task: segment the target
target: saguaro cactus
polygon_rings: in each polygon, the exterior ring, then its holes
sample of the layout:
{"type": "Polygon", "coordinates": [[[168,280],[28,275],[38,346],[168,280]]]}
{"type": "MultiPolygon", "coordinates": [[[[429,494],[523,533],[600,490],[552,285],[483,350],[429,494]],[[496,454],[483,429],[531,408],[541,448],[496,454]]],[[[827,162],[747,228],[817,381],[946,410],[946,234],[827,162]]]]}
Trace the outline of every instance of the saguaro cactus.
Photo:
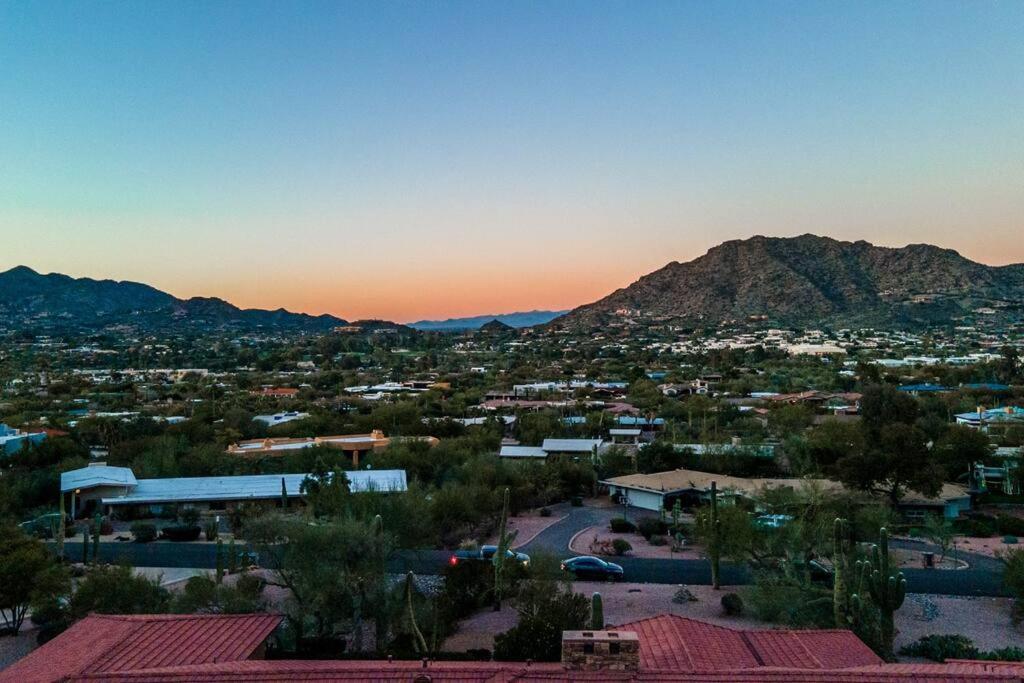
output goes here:
{"type": "Polygon", "coordinates": [[[94,564],[99,562],[100,537],[102,526],[102,516],[98,513],[94,516],[93,535],[93,547],[92,560],[94,564]]]}
{"type": "Polygon", "coordinates": [[[711,565],[712,583],[714,589],[718,590],[720,586],[721,533],[721,523],[718,514],[718,499],[717,482],[712,481],[711,486],[710,537],[708,552],[711,565]]]}
{"type": "Polygon", "coordinates": [[[216,583],[221,585],[225,573],[223,543],[221,539],[217,539],[216,544],[216,583]]]}
{"type": "Polygon", "coordinates": [[[288,509],[288,499],[287,494],[286,481],[283,476],[281,479],[281,505],[282,509],[288,509]]]}
{"type": "Polygon", "coordinates": [[[594,630],[604,630],[603,598],[599,592],[594,592],[592,596],[591,607],[591,628],[594,630]]]}
{"type": "MultiPolygon", "coordinates": [[[[858,568],[864,577],[872,600],[879,612],[879,639],[883,657],[890,660],[893,658],[894,622],[894,613],[904,602],[906,590],[906,581],[902,573],[898,571],[894,573],[890,565],[887,530],[883,527],[879,532],[879,543],[871,547],[871,559],[858,562],[858,568]]],[[[851,597],[857,609],[861,608],[862,598],[858,594],[851,597]]]]}
{"type": "Polygon", "coordinates": [[[81,527],[82,531],[82,564],[87,566],[89,559],[90,533],[89,524],[85,524],[81,527]]]}
{"type": "Polygon", "coordinates": [[[57,556],[63,562],[65,555],[66,516],[64,495],[61,491],[59,503],[59,514],[60,516],[58,528],[56,534],[57,556]]]}
{"type": "Polygon", "coordinates": [[[414,575],[411,571],[406,574],[405,591],[407,613],[414,646],[418,654],[428,654],[428,648],[425,639],[416,622],[414,605],[413,601],[414,583],[414,575]]]}
{"type": "Polygon", "coordinates": [[[507,527],[509,511],[509,502],[510,492],[509,488],[505,488],[503,496],[503,505],[499,528],[497,549],[492,559],[494,570],[494,611],[500,611],[504,588],[504,569],[511,544],[517,535],[516,531],[509,532],[507,527]]]}
{"type": "Polygon", "coordinates": [[[848,628],[851,624],[850,595],[848,582],[849,562],[849,555],[852,545],[848,520],[836,518],[834,522],[833,555],[834,580],[833,587],[833,600],[834,622],[836,628],[848,628]]]}

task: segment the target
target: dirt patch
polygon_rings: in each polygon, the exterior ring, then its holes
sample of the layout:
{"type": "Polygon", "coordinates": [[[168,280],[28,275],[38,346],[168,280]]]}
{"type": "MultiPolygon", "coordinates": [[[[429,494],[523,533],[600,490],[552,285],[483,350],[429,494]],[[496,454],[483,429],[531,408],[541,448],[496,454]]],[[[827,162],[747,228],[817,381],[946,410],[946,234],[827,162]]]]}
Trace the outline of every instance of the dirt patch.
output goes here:
{"type": "MultiPolygon", "coordinates": [[[[955,547],[957,551],[968,552],[994,557],[999,554],[1006,553],[1015,549],[1024,549],[1024,543],[1010,544],[1003,543],[1003,537],[999,536],[995,536],[986,538],[982,537],[961,537],[957,536],[955,542],[955,547]]],[[[952,549],[949,554],[955,554],[952,549]]]]}
{"type": "Polygon", "coordinates": [[[700,559],[703,555],[703,551],[699,546],[686,544],[680,551],[674,551],[669,544],[658,546],[650,544],[644,537],[638,534],[619,534],[613,533],[605,526],[593,526],[585,529],[575,536],[570,545],[570,549],[577,553],[589,555],[609,555],[601,549],[610,546],[611,542],[618,537],[630,543],[633,549],[626,554],[631,557],[669,559],[700,559]]]}
{"type": "Polygon", "coordinates": [[[1011,620],[1012,598],[969,597],[908,594],[903,606],[896,614],[896,649],[931,634],[959,634],[969,637],[982,651],[1012,646],[1024,647],[1024,631],[1014,626],[1011,620]]]}
{"type": "Polygon", "coordinates": [[[38,630],[32,626],[27,619],[17,636],[10,636],[0,637],[0,670],[8,667],[28,654],[37,647],[36,639],[38,630]]]}

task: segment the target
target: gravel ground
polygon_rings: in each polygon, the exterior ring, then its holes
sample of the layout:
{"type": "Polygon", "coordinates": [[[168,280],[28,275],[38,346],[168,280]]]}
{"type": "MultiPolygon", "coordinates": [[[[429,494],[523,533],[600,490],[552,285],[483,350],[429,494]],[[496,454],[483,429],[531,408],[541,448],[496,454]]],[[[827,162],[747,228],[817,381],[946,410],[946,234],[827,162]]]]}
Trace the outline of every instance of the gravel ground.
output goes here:
{"type": "Polygon", "coordinates": [[[592,526],[583,530],[575,537],[570,545],[570,549],[577,553],[584,554],[597,554],[592,548],[593,544],[620,538],[627,540],[633,548],[627,556],[642,558],[671,559],[701,559],[703,554],[699,547],[690,545],[685,546],[681,552],[672,552],[670,545],[656,546],[652,545],[642,536],[638,534],[616,534],[611,532],[605,527],[592,526]]]}
{"type": "Polygon", "coordinates": [[[27,619],[18,636],[14,637],[0,637],[0,670],[6,668],[26,655],[36,647],[37,628],[36,630],[27,619]]]}
{"type": "Polygon", "coordinates": [[[980,649],[987,650],[1011,646],[1024,647],[1024,630],[1013,625],[1010,619],[1012,600],[1007,598],[962,597],[912,594],[908,594],[902,608],[897,612],[896,619],[897,630],[896,649],[927,635],[936,634],[961,634],[971,638],[980,649]]]}
{"type": "Polygon", "coordinates": [[[987,537],[989,538],[973,537],[956,537],[956,549],[963,551],[976,553],[993,557],[999,554],[1005,553],[1014,549],[1024,549],[1024,543],[1012,544],[1005,544],[1001,536],[987,537]]]}
{"type": "MultiPolygon", "coordinates": [[[[1024,632],[1010,623],[1011,600],[1002,598],[967,598],[909,594],[903,607],[896,615],[896,649],[929,634],[963,634],[972,639],[979,648],[987,650],[1015,645],[1024,647],[1024,632]]],[[[698,619],[710,623],[733,628],[768,629],[777,627],[749,617],[727,617],[721,612],[721,596],[734,590],[728,586],[716,591],[709,586],[687,586],[697,601],[676,604],[671,600],[680,587],[662,584],[616,584],[577,582],[574,590],[589,596],[595,591],[602,593],[606,624],[619,625],[640,619],[667,613],[698,619]]],[[[461,651],[472,648],[492,649],[494,636],[514,626],[518,618],[514,608],[507,606],[500,612],[482,611],[462,622],[459,631],[445,642],[444,650],[461,651]]]]}

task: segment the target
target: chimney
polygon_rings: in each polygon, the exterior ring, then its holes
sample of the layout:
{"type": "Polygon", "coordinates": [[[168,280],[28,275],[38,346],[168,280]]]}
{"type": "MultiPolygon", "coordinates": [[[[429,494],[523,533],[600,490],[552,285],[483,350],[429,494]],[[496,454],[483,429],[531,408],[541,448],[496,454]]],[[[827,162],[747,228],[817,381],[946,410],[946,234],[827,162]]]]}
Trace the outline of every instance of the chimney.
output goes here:
{"type": "Polygon", "coordinates": [[[602,631],[564,631],[562,637],[562,652],[561,661],[569,670],[586,671],[636,671],[639,667],[639,640],[636,632],[628,631],[606,630],[602,631]]]}

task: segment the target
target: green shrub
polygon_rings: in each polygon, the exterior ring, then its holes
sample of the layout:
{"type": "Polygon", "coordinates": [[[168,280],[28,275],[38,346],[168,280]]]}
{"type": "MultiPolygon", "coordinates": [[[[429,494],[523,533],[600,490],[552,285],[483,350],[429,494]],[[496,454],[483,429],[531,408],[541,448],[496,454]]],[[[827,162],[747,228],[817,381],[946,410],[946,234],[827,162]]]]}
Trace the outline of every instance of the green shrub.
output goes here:
{"type": "Polygon", "coordinates": [[[976,659],[979,654],[977,647],[973,644],[972,640],[962,635],[941,635],[933,634],[921,638],[917,641],[901,648],[900,655],[924,657],[937,662],[943,662],[947,659],[976,659]]]}
{"type": "Polygon", "coordinates": [[[180,512],[180,517],[183,525],[191,527],[198,524],[200,517],[200,512],[197,508],[191,507],[186,507],[180,512]]]}
{"type": "Polygon", "coordinates": [[[988,538],[995,534],[995,525],[994,520],[982,517],[971,517],[969,518],[956,520],[955,527],[957,532],[967,536],[988,538]]]}
{"type": "Polygon", "coordinates": [[[1024,536],[1024,519],[1005,514],[1001,514],[996,517],[996,523],[999,534],[1010,536],[1024,536]]]}
{"type": "Polygon", "coordinates": [[[610,519],[610,528],[613,533],[630,533],[635,532],[637,528],[635,524],[624,518],[617,518],[619,517],[610,519]]]}
{"type": "Polygon", "coordinates": [[[744,604],[742,598],[736,593],[727,593],[722,596],[721,603],[724,613],[730,616],[739,616],[743,614],[744,610],[744,604]]]}
{"type": "Polygon", "coordinates": [[[978,658],[984,660],[1010,662],[1019,662],[1024,661],[1024,648],[1013,646],[1012,646],[991,651],[979,653],[978,658]]]}
{"type": "Polygon", "coordinates": [[[544,507],[540,509],[539,514],[541,517],[551,517],[552,513],[551,509],[547,507],[544,507]]]}
{"type": "Polygon", "coordinates": [[[147,543],[156,539],[157,535],[157,530],[155,525],[151,523],[141,522],[136,522],[131,525],[131,531],[136,542],[141,543],[147,543]]]}
{"type": "Polygon", "coordinates": [[[573,496],[571,499],[571,507],[582,507],[583,503],[583,500],[581,496],[573,496]]]}
{"type": "Polygon", "coordinates": [[[624,555],[632,549],[631,544],[627,541],[620,538],[613,539],[612,545],[615,555],[620,556],[624,555]]]}
{"type": "Polygon", "coordinates": [[[193,542],[198,540],[202,530],[197,526],[181,526],[177,525],[163,528],[162,535],[168,540],[175,542],[193,542]]]}
{"type": "Polygon", "coordinates": [[[662,536],[668,533],[668,524],[665,522],[656,518],[646,517],[640,520],[637,526],[638,532],[645,538],[649,540],[653,536],[658,535],[662,536]]]}

